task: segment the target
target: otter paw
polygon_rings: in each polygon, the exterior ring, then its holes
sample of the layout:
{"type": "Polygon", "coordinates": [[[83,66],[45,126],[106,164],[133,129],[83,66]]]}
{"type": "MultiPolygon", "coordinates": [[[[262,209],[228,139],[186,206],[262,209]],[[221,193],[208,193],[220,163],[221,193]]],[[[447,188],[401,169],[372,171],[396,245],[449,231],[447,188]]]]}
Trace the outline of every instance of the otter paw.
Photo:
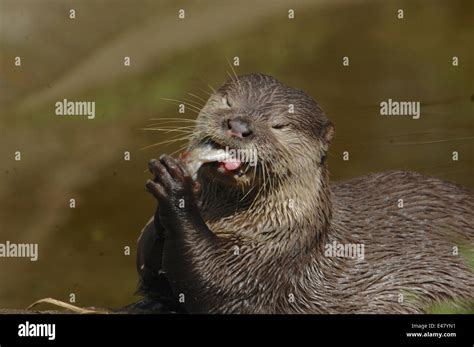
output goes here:
{"type": "Polygon", "coordinates": [[[153,180],[147,180],[146,187],[149,192],[162,203],[168,202],[172,202],[175,207],[178,201],[181,199],[187,200],[193,196],[193,190],[192,179],[187,173],[181,162],[167,155],[162,155],[159,160],[153,159],[149,161],[149,170],[154,176],[153,180]]]}

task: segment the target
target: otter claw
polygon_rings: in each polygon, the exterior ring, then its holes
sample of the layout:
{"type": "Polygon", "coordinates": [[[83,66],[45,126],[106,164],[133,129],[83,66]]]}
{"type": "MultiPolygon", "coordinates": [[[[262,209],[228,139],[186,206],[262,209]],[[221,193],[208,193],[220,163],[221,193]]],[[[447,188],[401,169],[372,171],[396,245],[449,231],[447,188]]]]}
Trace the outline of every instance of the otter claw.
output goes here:
{"type": "Polygon", "coordinates": [[[166,197],[166,193],[164,189],[161,184],[155,182],[151,180],[148,180],[146,183],[146,188],[155,198],[160,199],[166,197]]]}

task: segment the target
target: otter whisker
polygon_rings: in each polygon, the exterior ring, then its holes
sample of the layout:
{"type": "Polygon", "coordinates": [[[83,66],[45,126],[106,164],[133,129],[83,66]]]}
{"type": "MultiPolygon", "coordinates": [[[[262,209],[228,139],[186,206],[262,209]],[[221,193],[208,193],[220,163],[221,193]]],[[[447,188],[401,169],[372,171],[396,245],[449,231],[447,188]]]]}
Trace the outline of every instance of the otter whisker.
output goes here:
{"type": "Polygon", "coordinates": [[[255,186],[255,182],[258,166],[256,163],[254,170],[253,170],[252,185],[255,186]]]}
{"type": "Polygon", "coordinates": [[[412,145],[416,145],[431,144],[448,142],[453,141],[459,141],[470,140],[474,139],[474,137],[461,137],[457,138],[447,139],[440,140],[424,141],[416,142],[412,142],[394,143],[389,145],[395,146],[412,145]]]}
{"type": "Polygon", "coordinates": [[[186,136],[178,138],[172,139],[171,139],[163,141],[150,145],[140,148],[142,150],[147,149],[153,147],[159,146],[160,145],[167,144],[175,142],[183,141],[187,141],[189,140],[189,136],[186,136]]]}
{"type": "Polygon", "coordinates": [[[156,125],[149,125],[142,128],[138,128],[138,130],[156,130],[160,131],[175,130],[179,130],[191,132],[195,129],[195,126],[187,127],[162,126],[156,125]]]}
{"type": "Polygon", "coordinates": [[[195,119],[186,118],[182,117],[161,117],[159,118],[151,118],[148,120],[157,120],[157,121],[161,120],[172,121],[172,120],[179,121],[184,121],[197,122],[197,120],[195,119]]]}
{"type": "Polygon", "coordinates": [[[190,126],[195,126],[196,122],[179,121],[175,120],[166,120],[159,122],[155,122],[148,125],[148,126],[152,126],[156,125],[161,126],[161,125],[170,126],[175,125],[190,126]]]}
{"type": "Polygon", "coordinates": [[[234,75],[234,78],[231,77],[232,80],[237,81],[238,86],[239,88],[239,90],[242,94],[242,87],[239,79],[233,66],[227,57],[226,58],[226,59],[234,75]]]}
{"type": "Polygon", "coordinates": [[[262,175],[263,183],[258,191],[258,192],[251,205],[250,209],[252,209],[254,206],[259,200],[260,194],[263,192],[261,191],[265,192],[266,188],[265,189],[266,183],[266,166],[265,161],[261,161],[262,165],[261,164],[262,171],[262,175]]]}
{"type": "Polygon", "coordinates": [[[227,74],[232,81],[233,83],[237,85],[239,91],[242,92],[241,89],[240,84],[241,83],[237,81],[239,80],[234,79],[234,78],[227,70],[226,72],[227,74]]]}
{"type": "Polygon", "coordinates": [[[148,126],[141,128],[138,129],[141,130],[148,130],[165,131],[170,132],[179,131],[192,133],[194,131],[195,127],[194,125],[190,126],[171,126],[173,125],[159,127],[159,126],[148,125],[148,126]]]}
{"type": "Polygon", "coordinates": [[[181,128],[185,128],[185,127],[190,129],[196,127],[196,124],[182,123],[177,123],[174,121],[170,121],[168,122],[161,122],[148,124],[146,127],[156,127],[154,126],[163,127],[172,127],[177,128],[175,127],[181,128]]]}
{"type": "Polygon", "coordinates": [[[165,133],[176,132],[188,134],[192,134],[193,132],[193,130],[176,129],[170,128],[140,128],[140,130],[149,131],[161,131],[165,133]]]}
{"type": "Polygon", "coordinates": [[[193,100],[189,98],[186,98],[183,100],[189,103],[194,105],[200,109],[205,105],[203,104],[199,104],[198,101],[193,100]]]}
{"type": "Polygon", "coordinates": [[[165,125],[157,124],[152,124],[148,125],[144,128],[149,128],[157,126],[164,129],[194,129],[195,127],[195,125],[188,125],[170,124],[163,124],[165,125]]]}
{"type": "Polygon", "coordinates": [[[210,89],[212,93],[216,93],[216,89],[211,85],[208,83],[207,84],[207,85],[210,89]]]}
{"type": "Polygon", "coordinates": [[[204,99],[197,95],[192,93],[188,93],[189,96],[190,94],[190,96],[195,98],[205,103],[208,101],[204,99]]]}
{"type": "Polygon", "coordinates": [[[185,150],[188,146],[188,144],[186,144],[180,147],[176,150],[171,153],[170,152],[170,156],[172,156],[185,150]]]}
{"type": "Polygon", "coordinates": [[[177,125],[169,124],[163,124],[165,125],[155,124],[157,125],[150,124],[143,128],[149,128],[168,129],[194,129],[195,127],[195,125],[181,125],[175,124],[177,125]]]}
{"type": "MultiPolygon", "coordinates": [[[[199,91],[206,95],[206,96],[210,97],[212,94],[212,93],[205,89],[198,87],[199,91]]],[[[204,82],[201,80],[202,83],[206,83],[204,82]]]]}
{"type": "Polygon", "coordinates": [[[215,89],[208,81],[201,77],[197,77],[197,80],[199,80],[199,82],[207,86],[211,91],[210,93],[208,90],[198,87],[199,90],[205,94],[205,95],[210,96],[217,91],[215,89]]]}
{"type": "Polygon", "coordinates": [[[265,172],[264,187],[264,194],[266,195],[268,192],[268,188],[270,177],[268,167],[266,162],[264,162],[265,172]]]}
{"type": "Polygon", "coordinates": [[[253,209],[255,205],[259,200],[260,195],[264,187],[263,184],[258,191],[256,196],[253,201],[249,209],[251,210],[253,209]]]}
{"type": "Polygon", "coordinates": [[[252,185],[250,189],[248,191],[239,201],[240,202],[242,201],[254,190],[255,186],[256,185],[252,185]]]}

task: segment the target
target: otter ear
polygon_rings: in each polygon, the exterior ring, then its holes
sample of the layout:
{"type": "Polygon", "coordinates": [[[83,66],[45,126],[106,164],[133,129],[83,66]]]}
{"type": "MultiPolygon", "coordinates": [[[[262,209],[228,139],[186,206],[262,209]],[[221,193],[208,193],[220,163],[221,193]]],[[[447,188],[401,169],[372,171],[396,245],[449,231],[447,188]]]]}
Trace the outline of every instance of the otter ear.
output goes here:
{"type": "Polygon", "coordinates": [[[321,136],[325,141],[328,144],[330,144],[334,136],[335,132],[335,128],[332,122],[328,121],[327,122],[322,128],[321,132],[321,136]]]}

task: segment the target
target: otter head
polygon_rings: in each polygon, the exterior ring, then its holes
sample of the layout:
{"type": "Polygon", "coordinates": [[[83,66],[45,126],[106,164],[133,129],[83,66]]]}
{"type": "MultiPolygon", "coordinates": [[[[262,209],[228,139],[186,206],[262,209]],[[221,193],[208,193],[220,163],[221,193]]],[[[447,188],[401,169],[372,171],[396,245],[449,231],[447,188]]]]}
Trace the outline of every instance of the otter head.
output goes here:
{"type": "Polygon", "coordinates": [[[273,187],[286,181],[288,176],[292,176],[291,182],[300,178],[303,184],[308,179],[313,180],[324,171],[326,154],[334,132],[334,128],[315,101],[302,91],[288,87],[272,77],[260,74],[249,74],[230,79],[210,97],[198,116],[195,130],[190,143],[190,149],[203,145],[210,145],[216,148],[226,149],[237,155],[238,161],[215,163],[205,165],[200,169],[205,179],[236,187],[242,191],[267,184],[273,187]]]}

